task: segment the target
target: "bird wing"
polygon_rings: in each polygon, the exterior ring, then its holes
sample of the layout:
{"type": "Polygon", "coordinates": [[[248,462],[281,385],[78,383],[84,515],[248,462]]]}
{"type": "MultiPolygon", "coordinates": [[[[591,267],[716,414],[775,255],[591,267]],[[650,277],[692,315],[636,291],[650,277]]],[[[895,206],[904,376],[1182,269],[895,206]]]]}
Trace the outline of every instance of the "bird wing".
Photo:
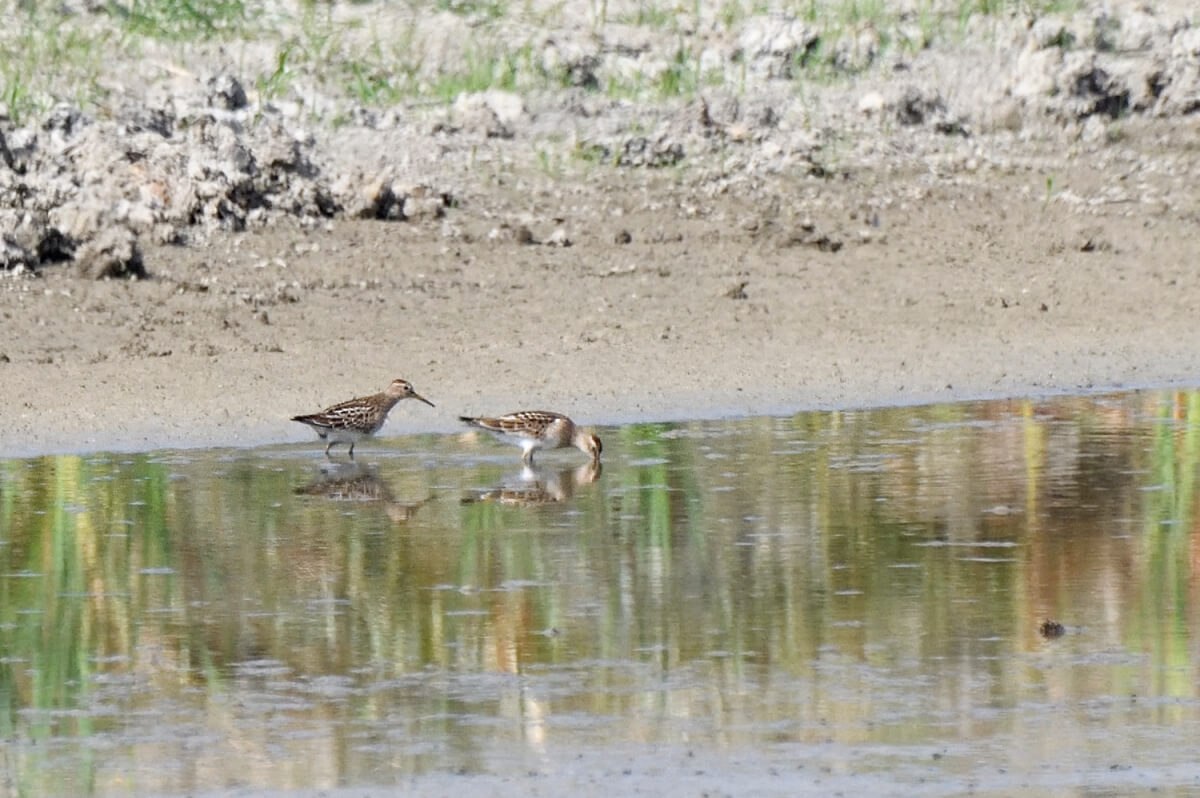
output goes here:
{"type": "Polygon", "coordinates": [[[555,422],[565,418],[560,414],[548,411],[518,411],[497,417],[482,417],[469,420],[469,422],[486,430],[508,434],[526,434],[535,436],[539,435],[555,422]]]}
{"type": "Polygon", "coordinates": [[[297,416],[292,419],[313,426],[334,429],[341,429],[360,424],[368,414],[368,407],[365,399],[359,398],[335,404],[318,413],[302,416],[297,416]]]}

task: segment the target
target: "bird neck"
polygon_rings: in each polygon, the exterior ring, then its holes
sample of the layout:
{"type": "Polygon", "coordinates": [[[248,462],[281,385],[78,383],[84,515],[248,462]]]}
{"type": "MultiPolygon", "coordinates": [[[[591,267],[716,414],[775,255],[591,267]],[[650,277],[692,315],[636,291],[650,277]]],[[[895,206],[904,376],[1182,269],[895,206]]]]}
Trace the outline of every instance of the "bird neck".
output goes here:
{"type": "Polygon", "coordinates": [[[580,430],[576,430],[573,435],[571,441],[572,446],[592,456],[590,445],[589,435],[580,430]]]}

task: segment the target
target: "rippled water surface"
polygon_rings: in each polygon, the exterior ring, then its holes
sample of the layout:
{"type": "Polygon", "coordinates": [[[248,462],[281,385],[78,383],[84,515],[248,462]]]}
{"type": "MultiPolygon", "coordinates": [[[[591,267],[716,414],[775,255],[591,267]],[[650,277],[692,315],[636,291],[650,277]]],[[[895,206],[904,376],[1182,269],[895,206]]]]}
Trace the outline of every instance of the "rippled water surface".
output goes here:
{"type": "Polygon", "coordinates": [[[1195,487],[1200,451],[1200,392],[1153,392],[604,428],[604,469],[583,465],[577,451],[543,454],[537,472],[521,471],[518,451],[472,434],[384,439],[360,443],[357,462],[324,459],[319,443],[266,449],[0,459],[0,779],[9,794],[201,794],[298,788],[404,787],[425,795],[491,785],[501,794],[607,793],[660,780],[697,793],[714,788],[736,795],[891,789],[908,794],[1167,788],[1200,788],[1197,619],[1200,559],[1195,487]]]}

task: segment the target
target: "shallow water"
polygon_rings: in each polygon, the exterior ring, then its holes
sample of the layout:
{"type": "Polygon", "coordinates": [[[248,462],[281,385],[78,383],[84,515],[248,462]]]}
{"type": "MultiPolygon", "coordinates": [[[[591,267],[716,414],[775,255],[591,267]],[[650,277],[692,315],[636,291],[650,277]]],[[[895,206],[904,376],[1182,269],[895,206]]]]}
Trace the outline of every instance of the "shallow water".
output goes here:
{"type": "Polygon", "coordinates": [[[426,795],[472,789],[561,794],[672,786],[746,794],[790,794],[856,788],[912,794],[1188,787],[1200,786],[1196,611],[1200,561],[1194,491],[1200,454],[1200,393],[1189,391],[974,403],[600,429],[606,456],[599,472],[571,452],[542,454],[537,473],[521,472],[517,451],[470,433],[363,441],[356,463],[322,458],[320,444],[233,451],[180,451],[0,460],[0,775],[11,794],[116,795],[401,786],[426,795]],[[1060,637],[1040,633],[1051,618],[1064,628],[1060,637]]]}

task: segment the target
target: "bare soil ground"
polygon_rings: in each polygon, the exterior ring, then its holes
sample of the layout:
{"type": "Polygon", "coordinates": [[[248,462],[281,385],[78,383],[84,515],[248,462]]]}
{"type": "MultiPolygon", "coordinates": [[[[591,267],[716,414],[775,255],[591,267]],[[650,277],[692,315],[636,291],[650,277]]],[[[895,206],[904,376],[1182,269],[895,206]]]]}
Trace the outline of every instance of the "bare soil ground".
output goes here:
{"type": "MultiPolygon", "coordinates": [[[[563,411],[586,423],[770,413],[1195,382],[1200,366],[1192,335],[1200,296],[1200,118],[1195,66],[1200,34],[1182,11],[1117,4],[1031,20],[1005,17],[956,42],[884,59],[870,36],[855,78],[809,86],[774,72],[796,63],[795,41],[810,34],[791,16],[754,17],[707,38],[703,58],[747,79],[740,94],[726,87],[655,103],[625,101],[574,86],[550,93],[465,95],[449,108],[346,112],[364,123],[301,130],[293,109],[243,92],[230,66],[273,53],[192,52],[187,67],[162,71],[162,57],[138,62],[146,88],[131,80],[111,121],[59,106],[38,125],[0,124],[7,147],[0,178],[8,276],[0,278],[0,455],[178,446],[240,446],[306,440],[312,433],[286,419],[406,378],[439,407],[400,405],[382,434],[456,429],[455,415],[537,408],[563,411]]],[[[600,36],[581,27],[537,46],[561,59],[567,39],[583,48],[570,70],[620,70],[676,46],[672,31],[629,44],[644,31],[610,24],[600,36]]]]}
{"type": "Polygon", "coordinates": [[[311,433],[286,419],[406,377],[439,407],[400,405],[383,434],[455,428],[454,415],[537,407],[561,410],[589,423],[787,412],[1196,381],[1200,366],[1193,330],[1200,293],[1196,199],[1163,174],[1117,174],[1089,158],[1064,156],[1052,165],[1057,191],[1095,197],[1099,188],[1135,183],[1162,202],[1119,201],[1084,206],[1046,195],[1043,169],[946,177],[925,173],[856,179],[777,178],[747,197],[712,196],[664,176],[605,172],[582,183],[539,181],[537,188],[483,188],[440,220],[397,223],[337,220],[306,231],[293,226],[217,237],[205,247],[150,249],[150,279],[94,281],[49,269],[41,279],[4,282],[0,316],[9,331],[0,344],[0,400],[5,412],[4,454],[301,441],[311,433]],[[564,229],[571,246],[526,243],[495,226],[495,218],[526,213],[534,241],[564,229]],[[783,198],[813,209],[781,212],[783,198]],[[891,202],[873,202],[884,186],[891,202]]]}

